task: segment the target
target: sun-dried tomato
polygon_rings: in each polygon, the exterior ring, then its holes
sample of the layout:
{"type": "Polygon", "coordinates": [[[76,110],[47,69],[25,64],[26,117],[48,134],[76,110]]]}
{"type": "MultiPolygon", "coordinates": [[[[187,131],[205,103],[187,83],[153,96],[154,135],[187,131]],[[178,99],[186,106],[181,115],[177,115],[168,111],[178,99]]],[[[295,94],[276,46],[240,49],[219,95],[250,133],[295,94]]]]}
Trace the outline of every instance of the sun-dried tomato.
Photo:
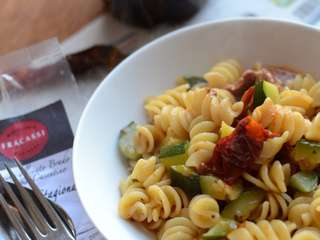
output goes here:
{"type": "Polygon", "coordinates": [[[241,99],[241,102],[242,100],[244,106],[242,111],[240,115],[234,120],[233,126],[236,126],[240,120],[248,116],[253,110],[253,98],[254,100],[255,87],[253,86],[246,90],[246,91],[243,95],[241,99]]]}
{"type": "Polygon", "coordinates": [[[245,91],[255,84],[258,79],[256,71],[252,70],[246,70],[242,75],[239,81],[236,82],[228,85],[225,88],[231,92],[236,98],[237,99],[241,99],[242,95],[246,92],[245,91]]]}
{"type": "Polygon", "coordinates": [[[243,95],[241,99],[241,100],[247,108],[253,108],[253,99],[255,91],[255,87],[253,86],[250,87],[250,88],[246,90],[246,91],[243,95]]]}
{"type": "Polygon", "coordinates": [[[254,169],[255,162],[259,157],[263,146],[263,142],[270,136],[270,132],[265,130],[260,124],[248,116],[239,122],[235,130],[231,135],[219,140],[216,146],[212,157],[210,161],[201,165],[199,171],[202,173],[211,173],[219,177],[229,184],[231,184],[240,177],[242,173],[254,169]]]}
{"type": "Polygon", "coordinates": [[[296,70],[286,66],[282,66],[270,65],[266,67],[266,68],[277,82],[282,82],[280,83],[285,84],[289,81],[293,79],[298,75],[303,73],[296,70]]]}
{"type": "Polygon", "coordinates": [[[238,100],[242,98],[245,93],[250,87],[254,86],[257,82],[262,81],[267,81],[276,85],[280,88],[282,88],[282,82],[275,78],[275,77],[272,72],[265,68],[263,68],[259,70],[254,70],[250,69],[245,71],[242,75],[239,81],[235,82],[236,83],[229,84],[224,88],[228,90],[236,97],[237,101],[238,100]]]}

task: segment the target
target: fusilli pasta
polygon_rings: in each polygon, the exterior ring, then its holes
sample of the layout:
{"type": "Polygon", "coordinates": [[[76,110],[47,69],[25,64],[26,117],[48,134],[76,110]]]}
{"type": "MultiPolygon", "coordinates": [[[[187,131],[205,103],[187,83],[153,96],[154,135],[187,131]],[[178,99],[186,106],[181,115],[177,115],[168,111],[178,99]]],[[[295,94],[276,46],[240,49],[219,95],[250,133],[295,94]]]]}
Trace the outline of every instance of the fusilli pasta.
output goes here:
{"type": "Polygon", "coordinates": [[[197,116],[202,115],[205,119],[210,120],[215,124],[215,131],[219,128],[223,120],[226,124],[231,125],[235,117],[239,116],[242,111],[243,107],[243,102],[235,102],[235,100],[231,93],[225,90],[216,89],[212,89],[209,91],[205,88],[202,88],[187,92],[184,96],[184,99],[187,110],[193,114],[193,116],[197,116]]]}
{"type": "Polygon", "coordinates": [[[161,164],[156,164],[156,156],[155,158],[154,156],[147,159],[140,159],[136,164],[133,170],[131,175],[131,179],[136,180],[141,183],[143,187],[147,187],[155,184],[162,185],[170,184],[170,179],[166,171],[166,168],[161,164]]]}
{"type": "Polygon", "coordinates": [[[191,220],[197,227],[204,228],[204,229],[212,227],[214,224],[218,222],[220,217],[219,210],[219,206],[216,200],[210,196],[202,194],[203,195],[198,195],[193,198],[190,203],[189,208],[189,215],[191,220]]]}
{"type": "Polygon", "coordinates": [[[170,105],[162,108],[161,112],[155,116],[154,117],[154,123],[157,128],[160,129],[165,132],[170,136],[175,137],[182,139],[187,139],[188,137],[188,132],[190,124],[192,120],[192,115],[182,107],[175,107],[170,105]]]}
{"type": "Polygon", "coordinates": [[[237,229],[228,234],[228,240],[265,240],[269,239],[278,240],[290,240],[292,232],[296,228],[294,224],[290,223],[286,223],[280,220],[273,220],[269,222],[266,220],[262,220],[255,223],[247,221],[243,224],[237,229]]]}
{"type": "Polygon", "coordinates": [[[289,134],[286,130],[281,136],[277,137],[270,138],[265,141],[264,140],[262,151],[258,160],[257,163],[263,164],[273,160],[273,159],[287,141],[289,134]]]}
{"type": "Polygon", "coordinates": [[[288,82],[288,86],[290,89],[297,90],[304,89],[308,91],[309,91],[316,82],[314,78],[309,74],[304,75],[306,76],[298,75],[297,75],[295,79],[288,82]]]}
{"type": "Polygon", "coordinates": [[[318,188],[315,192],[313,196],[313,199],[310,205],[310,211],[313,221],[314,225],[319,228],[320,226],[320,188],[318,188]]]}
{"type": "Polygon", "coordinates": [[[243,176],[248,182],[250,182],[258,187],[263,189],[266,191],[270,191],[278,193],[285,193],[287,190],[287,184],[289,180],[291,170],[289,164],[285,164],[283,165],[278,161],[276,161],[271,164],[265,164],[261,166],[259,173],[259,179],[247,173],[244,173],[243,176]]]}
{"type": "Polygon", "coordinates": [[[239,116],[243,109],[243,102],[238,102],[232,103],[230,99],[229,98],[225,98],[220,100],[218,97],[214,96],[210,97],[208,96],[204,101],[202,107],[203,107],[203,111],[202,115],[210,119],[216,124],[218,128],[220,127],[222,122],[224,122],[228,125],[231,125],[236,117],[239,116]]]}
{"type": "Polygon", "coordinates": [[[293,235],[292,240],[316,240],[320,239],[320,230],[316,228],[311,227],[308,227],[300,229],[293,235]]]}
{"type": "Polygon", "coordinates": [[[209,88],[197,88],[195,89],[183,94],[183,100],[186,107],[186,110],[192,114],[192,116],[196,117],[202,114],[202,108],[201,108],[203,100],[205,99],[208,94],[209,94],[210,90],[209,88]]]}
{"type": "Polygon", "coordinates": [[[143,188],[142,184],[137,180],[132,179],[132,177],[130,176],[128,176],[127,179],[123,180],[120,181],[120,191],[122,196],[127,190],[128,190],[132,188],[143,188]]]}
{"type": "Polygon", "coordinates": [[[121,198],[119,204],[119,213],[122,218],[127,219],[132,219],[138,222],[142,222],[146,220],[148,216],[148,209],[146,204],[149,202],[149,198],[147,194],[144,189],[140,188],[129,188],[124,194],[121,198]]]}
{"type": "Polygon", "coordinates": [[[256,220],[272,220],[277,218],[282,219],[286,219],[288,214],[288,205],[291,200],[290,196],[284,193],[278,194],[280,193],[267,193],[267,198],[258,208],[252,215],[249,219],[256,220]]]}
{"type": "Polygon", "coordinates": [[[170,217],[174,217],[179,215],[181,211],[184,207],[188,206],[188,199],[186,195],[181,189],[177,188],[175,188],[169,185],[160,186],[154,185],[152,185],[148,187],[146,191],[154,208],[158,208],[160,213],[160,217],[164,219],[166,219],[170,217]]]}
{"type": "Polygon", "coordinates": [[[312,223],[312,217],[310,211],[310,203],[312,202],[312,198],[310,197],[297,197],[290,203],[289,208],[288,216],[288,220],[294,223],[298,226],[301,227],[310,226],[312,223]]]}
{"type": "Polygon", "coordinates": [[[305,113],[306,112],[307,112],[312,105],[313,103],[313,98],[309,96],[307,91],[304,89],[300,89],[302,90],[285,90],[280,93],[280,104],[284,106],[289,106],[303,109],[305,113]]]}
{"type": "Polygon", "coordinates": [[[215,143],[218,139],[218,135],[214,133],[215,128],[215,124],[211,121],[206,121],[201,115],[192,121],[190,125],[190,145],[188,151],[189,156],[186,165],[189,166],[198,168],[202,162],[206,162],[212,156],[215,145],[215,143]]]}
{"type": "Polygon", "coordinates": [[[147,124],[148,125],[140,126],[142,125],[137,126],[137,130],[134,141],[134,145],[138,153],[143,154],[145,154],[153,152],[156,146],[162,141],[164,137],[164,133],[153,125],[147,124]]]}
{"type": "Polygon", "coordinates": [[[188,218],[184,217],[176,217],[167,221],[162,228],[159,233],[158,236],[160,240],[183,240],[181,239],[188,240],[192,240],[196,239],[199,234],[199,232],[197,228],[188,218]]]}
{"type": "Polygon", "coordinates": [[[242,67],[236,60],[230,59],[222,62],[218,63],[211,68],[210,71],[204,74],[204,77],[208,82],[211,87],[224,87],[226,84],[231,83],[237,81],[240,77],[242,73],[242,67]]]}
{"type": "Polygon", "coordinates": [[[168,90],[163,94],[159,96],[155,97],[149,98],[145,105],[145,108],[151,120],[156,115],[160,113],[163,107],[168,105],[177,106],[184,106],[184,103],[182,99],[182,93],[187,91],[189,89],[189,85],[188,84],[184,84],[172,89],[168,90]]]}
{"type": "Polygon", "coordinates": [[[262,105],[256,108],[253,113],[253,119],[261,123],[264,127],[268,127],[272,131],[281,134],[287,131],[289,134],[288,139],[290,144],[293,145],[307,132],[310,124],[299,112],[293,111],[289,108],[282,106],[274,104],[270,98],[267,98],[262,105]]]}
{"type": "Polygon", "coordinates": [[[316,141],[320,141],[320,113],[318,113],[314,118],[311,123],[309,128],[305,135],[306,139],[316,141]]]}
{"type": "Polygon", "coordinates": [[[310,89],[308,93],[309,93],[309,95],[313,98],[313,102],[312,106],[316,108],[320,106],[320,82],[317,82],[317,83],[313,85],[310,89]]]}

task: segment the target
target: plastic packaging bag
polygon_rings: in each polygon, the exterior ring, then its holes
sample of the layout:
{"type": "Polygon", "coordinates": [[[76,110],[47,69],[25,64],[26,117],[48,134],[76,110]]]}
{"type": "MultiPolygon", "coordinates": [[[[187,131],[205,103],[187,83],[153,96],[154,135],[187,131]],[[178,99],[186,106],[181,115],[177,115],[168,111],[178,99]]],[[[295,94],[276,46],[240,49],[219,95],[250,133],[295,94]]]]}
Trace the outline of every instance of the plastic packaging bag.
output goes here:
{"type": "Polygon", "coordinates": [[[73,220],[77,233],[77,239],[103,239],[94,227],[84,211],[78,197],[74,183],[72,172],[72,156],[73,134],[85,103],[79,94],[78,87],[56,39],[52,39],[0,57],[0,171],[7,181],[11,181],[4,167],[3,162],[7,163],[19,176],[23,183],[27,184],[18,172],[13,159],[19,160],[24,166],[46,196],[63,207],[73,220]]]}

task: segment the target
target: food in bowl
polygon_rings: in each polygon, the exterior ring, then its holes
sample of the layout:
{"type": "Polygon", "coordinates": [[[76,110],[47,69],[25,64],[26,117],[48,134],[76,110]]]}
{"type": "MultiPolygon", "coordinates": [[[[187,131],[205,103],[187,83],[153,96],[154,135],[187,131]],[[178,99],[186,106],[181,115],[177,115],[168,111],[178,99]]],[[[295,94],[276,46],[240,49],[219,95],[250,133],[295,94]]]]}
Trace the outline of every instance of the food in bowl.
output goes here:
{"type": "Polygon", "coordinates": [[[283,67],[256,64],[250,69],[244,70],[237,60],[230,59],[218,63],[201,77],[179,77],[175,88],[166,91],[158,96],[146,98],[144,107],[150,121],[145,124],[131,123],[120,132],[119,147],[122,154],[129,162],[129,176],[120,183],[121,198],[119,202],[118,210],[121,217],[141,224],[151,231],[155,232],[160,240],[193,239],[228,239],[232,240],[255,239],[320,239],[320,188],[318,188],[318,170],[320,163],[320,84],[311,75],[283,67]]]}

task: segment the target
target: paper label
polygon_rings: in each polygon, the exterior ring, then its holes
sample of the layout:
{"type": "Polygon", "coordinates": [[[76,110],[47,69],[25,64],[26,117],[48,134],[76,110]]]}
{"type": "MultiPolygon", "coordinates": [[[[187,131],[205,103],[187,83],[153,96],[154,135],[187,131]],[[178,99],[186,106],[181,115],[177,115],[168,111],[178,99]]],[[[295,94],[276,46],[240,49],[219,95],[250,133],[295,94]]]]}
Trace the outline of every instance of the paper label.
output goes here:
{"type": "Polygon", "coordinates": [[[21,175],[12,159],[19,160],[42,191],[46,197],[60,205],[69,215],[73,221],[77,234],[77,239],[104,239],[92,224],[86,213],[83,209],[76,191],[72,173],[72,146],[74,137],[62,102],[58,101],[48,106],[25,115],[0,121],[0,165],[1,173],[7,181],[11,181],[10,177],[1,162],[6,162],[13,170],[24,185],[28,186],[25,180],[21,175]]]}

